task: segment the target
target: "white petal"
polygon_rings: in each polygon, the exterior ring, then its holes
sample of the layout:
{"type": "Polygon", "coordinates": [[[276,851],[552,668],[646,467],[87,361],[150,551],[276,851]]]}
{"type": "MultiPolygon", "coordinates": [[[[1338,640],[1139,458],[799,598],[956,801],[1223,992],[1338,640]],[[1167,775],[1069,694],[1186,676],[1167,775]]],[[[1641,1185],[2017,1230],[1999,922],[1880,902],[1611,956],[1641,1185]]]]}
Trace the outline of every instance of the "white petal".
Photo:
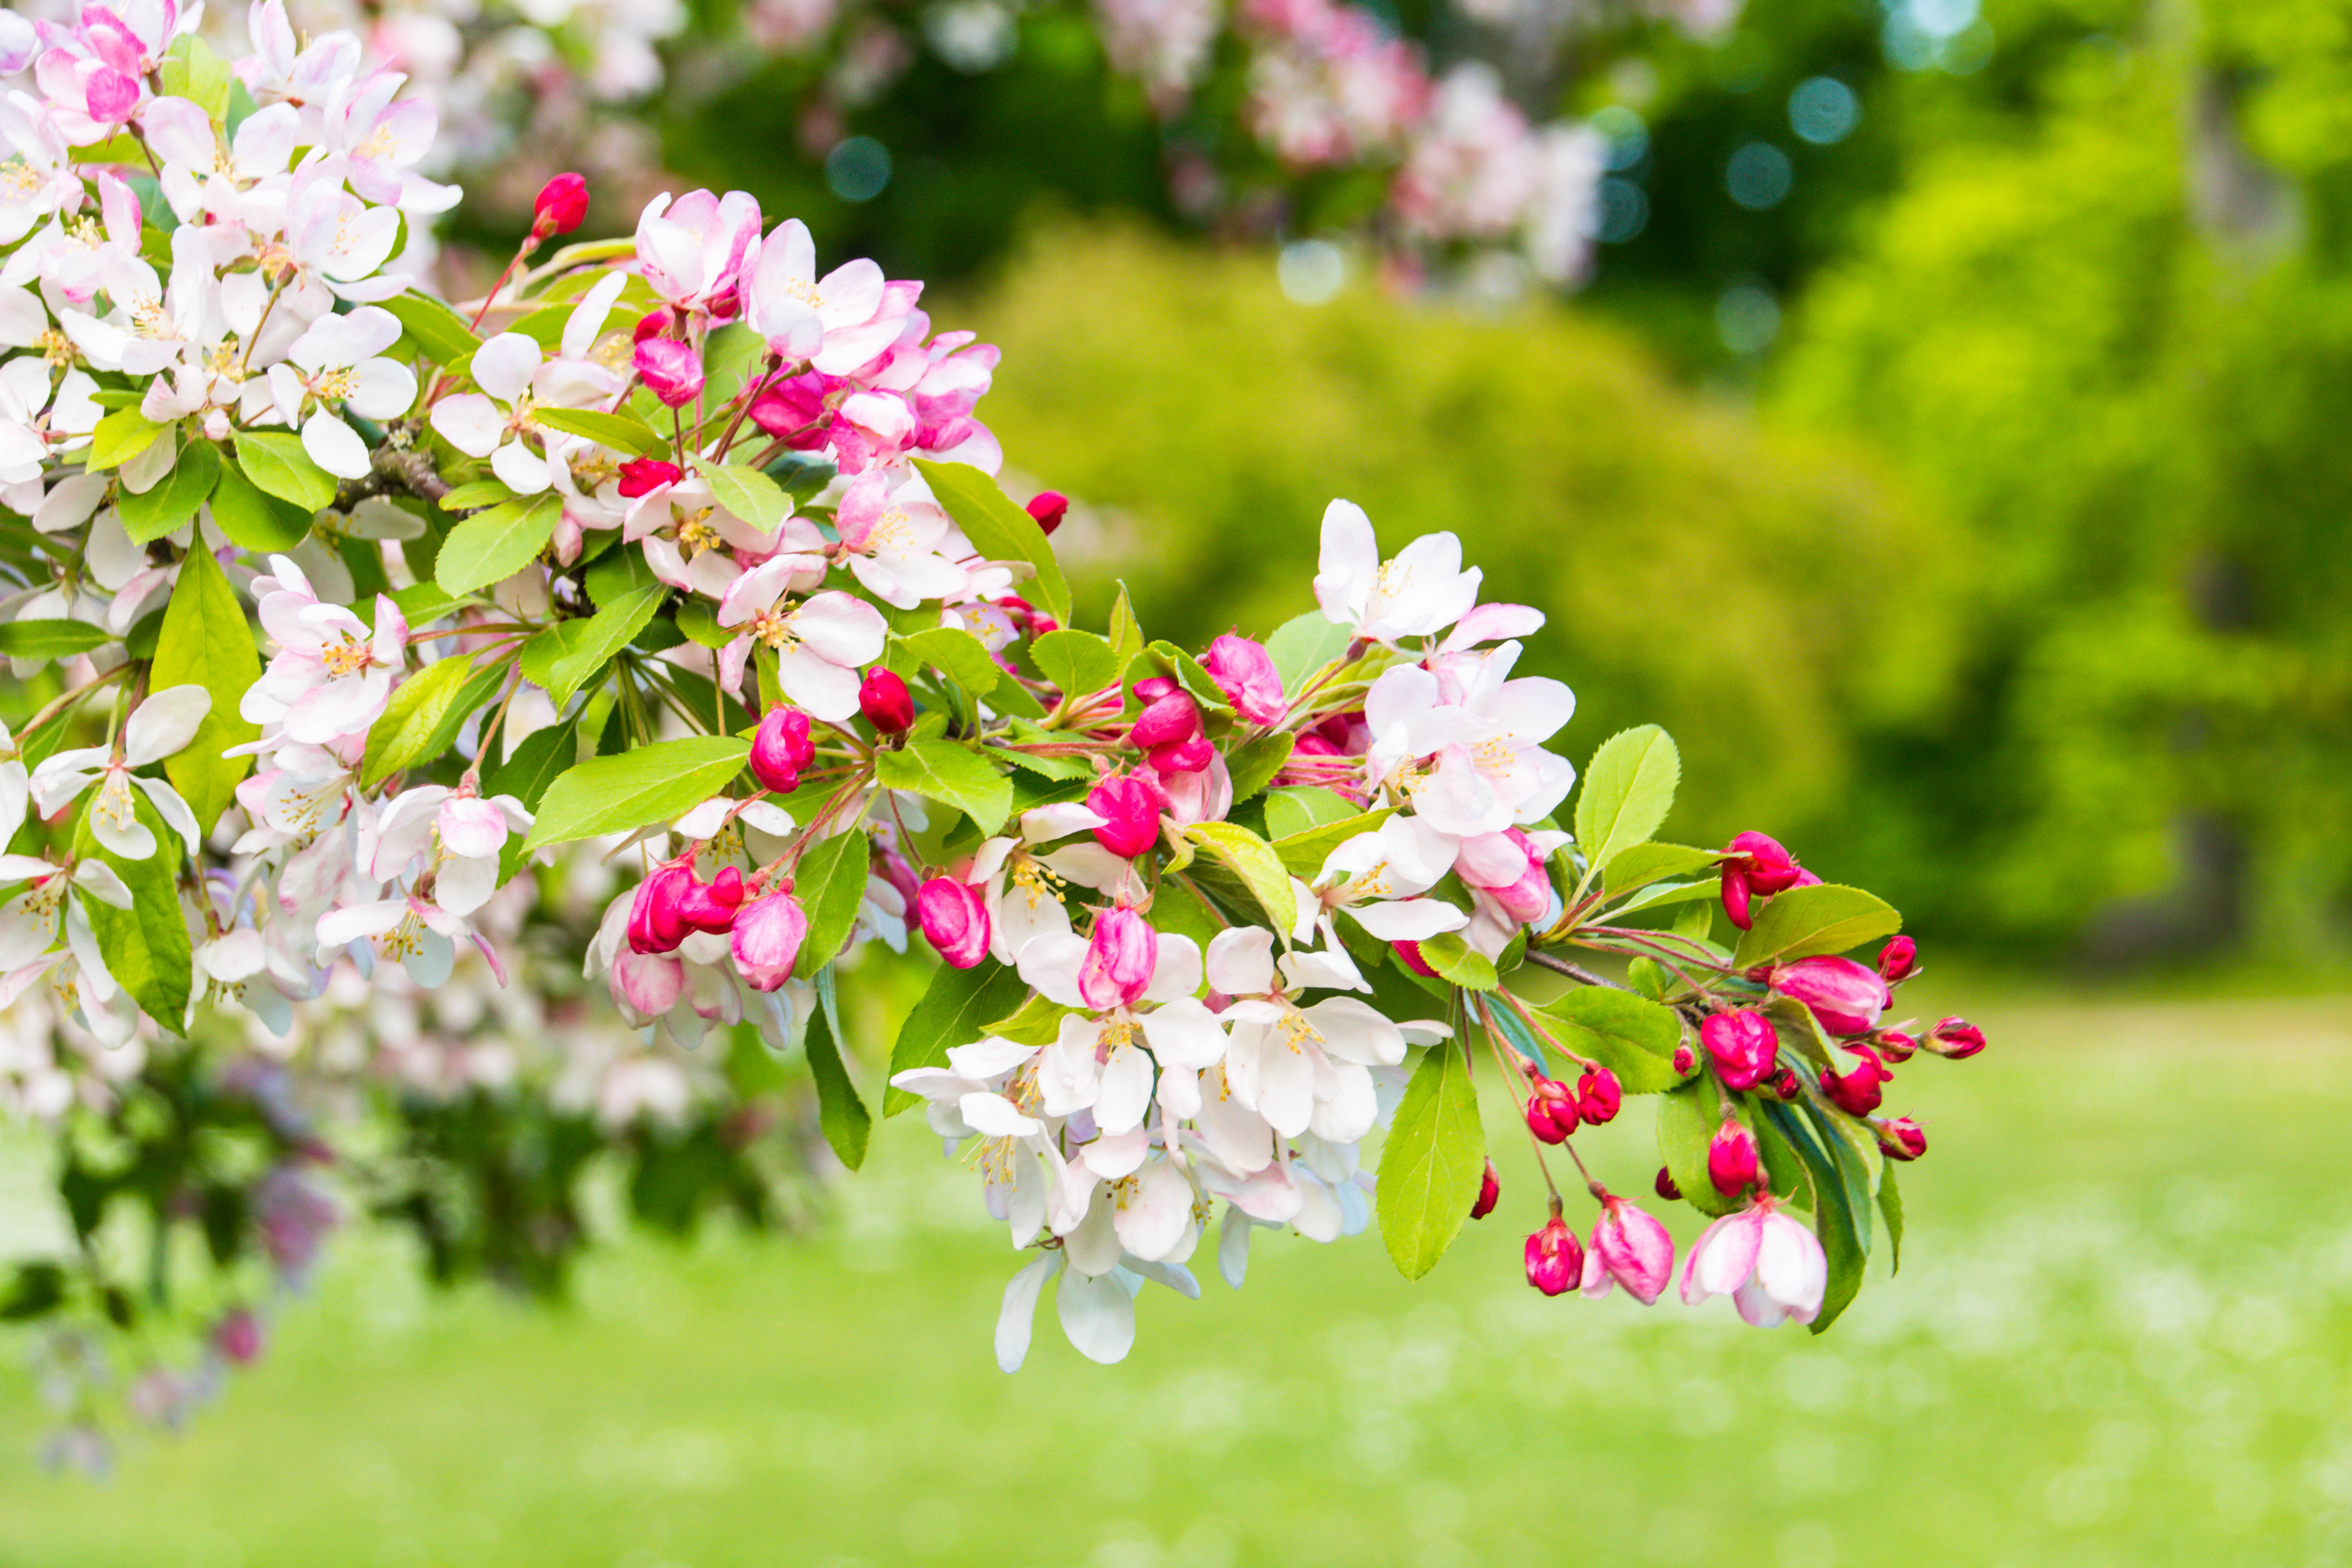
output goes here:
{"type": "Polygon", "coordinates": [[[995,1331],[994,1346],[999,1368],[1007,1374],[1017,1371],[1024,1360],[1032,1339],[1034,1309],[1045,1283],[1061,1269],[1063,1260],[1058,1251],[1045,1254],[1018,1271],[1007,1284],[995,1331]]]}
{"type": "Polygon", "coordinates": [[[202,685],[180,684],[153,692],[131,714],[124,730],[124,758],[130,767],[142,766],[177,754],[190,743],[211,710],[212,696],[202,685]]]}
{"type": "Polygon", "coordinates": [[[1100,1364],[1114,1364],[1123,1360],[1132,1347],[1135,1331],[1133,1301],[1123,1287],[1108,1274],[1093,1277],[1075,1273],[1062,1279],[1057,1288],[1057,1311],[1065,1332],[1082,1355],[1100,1364]]]}

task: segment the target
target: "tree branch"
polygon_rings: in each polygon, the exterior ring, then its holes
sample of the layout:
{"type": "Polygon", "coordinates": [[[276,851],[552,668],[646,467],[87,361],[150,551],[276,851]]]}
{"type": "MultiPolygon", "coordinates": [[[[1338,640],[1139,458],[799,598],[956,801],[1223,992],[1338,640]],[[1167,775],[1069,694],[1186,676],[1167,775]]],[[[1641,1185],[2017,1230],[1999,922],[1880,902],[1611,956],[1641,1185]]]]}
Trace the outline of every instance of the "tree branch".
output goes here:
{"type": "Polygon", "coordinates": [[[1530,948],[1526,954],[1527,960],[1587,985],[1632,992],[1633,988],[1599,975],[1570,962],[1530,948]]]}
{"type": "Polygon", "coordinates": [[[362,478],[344,481],[338,489],[332,510],[348,512],[362,500],[383,494],[404,493],[435,503],[448,493],[451,487],[439,477],[426,450],[409,445],[415,432],[398,425],[387,433],[388,440],[373,453],[370,473],[362,478]]]}

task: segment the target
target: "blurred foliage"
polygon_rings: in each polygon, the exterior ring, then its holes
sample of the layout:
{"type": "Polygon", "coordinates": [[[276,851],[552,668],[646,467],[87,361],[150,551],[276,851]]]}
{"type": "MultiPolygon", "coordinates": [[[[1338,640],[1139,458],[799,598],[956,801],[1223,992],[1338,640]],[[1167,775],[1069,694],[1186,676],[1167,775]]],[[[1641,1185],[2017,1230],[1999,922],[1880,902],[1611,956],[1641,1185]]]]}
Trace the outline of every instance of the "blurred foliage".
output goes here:
{"type": "Polygon", "coordinates": [[[1005,351],[985,412],[1020,470],[1090,503],[1055,538],[1081,589],[1081,617],[1107,615],[1115,576],[1127,578],[1147,634],[1195,642],[1234,625],[1259,636],[1311,605],[1321,511],[1334,496],[1365,504],[1390,551],[1419,533],[1451,529],[1486,574],[1486,596],[1535,603],[1550,616],[1524,668],[1569,679],[1582,706],[1559,745],[1580,761],[1618,728],[1655,720],[1681,740],[1686,781],[1676,832],[1718,840],[1749,826],[1831,834],[1846,810],[1865,738],[1931,723],[1958,630],[1958,558],[1944,532],[1894,503],[1865,467],[1827,443],[1759,432],[1748,416],[1676,388],[1627,334],[1547,306],[1483,320],[1358,289],[1314,310],[1285,300],[1262,256],[1188,251],[1139,234],[1059,226],[1042,233],[1026,262],[979,309],[954,310],[1005,351]]]}

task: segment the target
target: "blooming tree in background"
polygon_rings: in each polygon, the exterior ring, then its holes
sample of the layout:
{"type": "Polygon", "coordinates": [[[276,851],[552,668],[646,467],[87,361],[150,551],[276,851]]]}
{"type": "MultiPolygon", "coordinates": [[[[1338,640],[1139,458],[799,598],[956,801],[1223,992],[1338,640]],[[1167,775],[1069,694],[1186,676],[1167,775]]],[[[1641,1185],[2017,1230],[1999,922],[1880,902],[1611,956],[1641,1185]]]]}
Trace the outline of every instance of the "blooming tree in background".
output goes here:
{"type": "Polygon", "coordinates": [[[918,934],[940,960],[891,1045],[882,1115],[915,1107],[971,1168],[1016,1254],[994,1349],[1016,1368],[1046,1288],[1070,1342],[1097,1362],[1127,1353],[1144,1283],[1193,1297],[1201,1247],[1237,1288],[1258,1227],[1333,1241],[1372,1226],[1411,1278],[1502,1201],[1473,1076],[1491,1068],[1547,1174],[1526,1277],[1546,1294],[1730,1296],[1748,1322],[1828,1327],[1855,1296],[1879,1207],[1899,1244],[1895,1164],[1925,1152],[1916,1123],[1878,1114],[1896,1067],[1982,1048],[1972,1026],[1893,1019],[1916,953],[1882,900],[1820,879],[1762,833],[1712,848],[1657,842],[1680,773],[1675,743],[1653,726],[1613,736],[1578,771],[1548,747],[1574,710],[1569,688],[1517,668],[1539,611],[1492,601],[1448,533],[1385,553],[1363,510],[1330,504],[1311,610],[1258,640],[1233,633],[1195,652],[1150,638],[1121,595],[1102,634],[1076,628],[1051,542],[1064,498],[1008,499],[996,440],[974,415],[997,358],[868,260],[824,267],[798,220],[772,224],[742,193],[660,195],[625,240],[546,248],[585,211],[578,176],[547,184],[528,238],[487,297],[455,309],[419,291],[395,258],[459,194],[432,177],[436,112],[350,34],[293,35],[277,0],[249,12],[254,52],[226,59],[166,0],[0,32],[36,87],[0,102],[11,152],[0,194],[0,635],[22,717],[0,749],[0,1104],[48,1134],[70,1237],[13,1274],[0,1312],[48,1323],[43,1377],[66,1414],[57,1456],[92,1463],[118,1364],[138,1413],[168,1423],[263,1345],[268,1316],[353,1207],[411,1226],[432,1270],[551,1289],[584,1236],[576,1194],[589,1161],[620,1160],[638,1215],[681,1230],[713,1203],[783,1222],[813,1168],[862,1163],[873,1129],[843,976],[918,934]],[[1663,1165],[1601,1179],[1572,1139],[1632,1096],[1654,1096],[1663,1165]],[[1652,1207],[1678,1201],[1715,1221],[1683,1258],[1652,1207]]]}

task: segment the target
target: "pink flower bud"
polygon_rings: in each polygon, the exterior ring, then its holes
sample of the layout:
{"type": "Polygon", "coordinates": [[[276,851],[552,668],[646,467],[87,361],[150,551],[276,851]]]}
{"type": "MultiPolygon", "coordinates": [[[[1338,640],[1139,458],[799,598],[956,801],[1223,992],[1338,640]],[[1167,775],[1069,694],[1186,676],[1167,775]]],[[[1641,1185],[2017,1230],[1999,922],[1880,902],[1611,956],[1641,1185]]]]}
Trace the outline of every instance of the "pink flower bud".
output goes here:
{"type": "Polygon", "coordinates": [[[1546,1144],[1556,1145],[1565,1141],[1569,1133],[1551,1114],[1551,1104],[1539,1095],[1534,1095],[1527,1100],[1523,1112],[1527,1126],[1533,1136],[1546,1144]]]}
{"type": "MultiPolygon", "coordinates": [[[[1601,1210],[1591,1238],[1591,1254],[1605,1275],[1645,1305],[1654,1304],[1672,1280],[1675,1247],[1664,1224],[1626,1200],[1612,1195],[1601,1198],[1601,1210]]],[[[1587,1284],[1587,1294],[1605,1293],[1587,1284]]]]}
{"type": "Polygon", "coordinates": [[[1843,1036],[1864,1034],[1875,1026],[1892,998],[1886,983],[1874,972],[1850,959],[1816,955],[1776,967],[1769,977],[1771,988],[1805,1005],[1829,1034],[1843,1036]]]}
{"type": "Polygon", "coordinates": [[[991,931],[989,912],[981,890],[950,877],[935,877],[921,885],[916,902],[923,935],[952,967],[967,970],[976,965],[988,952],[991,931]]]}
{"type": "Polygon", "coordinates": [[[1137,773],[1106,778],[1088,794],[1085,804],[1106,822],[1092,832],[1096,842],[1114,855],[1130,858],[1145,852],[1159,840],[1160,816],[1167,805],[1166,796],[1156,783],[1137,773]]]}
{"type": "Polygon", "coordinates": [[[550,179],[539,193],[534,205],[533,236],[540,239],[573,231],[583,222],[588,207],[588,189],[584,178],[576,173],[562,173],[550,179]]]}
{"type": "Polygon", "coordinates": [[[1041,492],[1028,502],[1025,509],[1046,535],[1051,536],[1063,521],[1069,506],[1068,499],[1060,492],[1048,490],[1041,492]]]}
{"type": "Polygon", "coordinates": [[[1802,1088],[1793,1068],[1783,1067],[1780,1072],[1771,1079],[1770,1086],[1774,1093],[1783,1101],[1792,1101],[1798,1099],[1802,1088]]]}
{"type": "Polygon", "coordinates": [[[636,343],[633,361],[639,376],[667,407],[676,408],[694,401],[702,392],[705,375],[699,358],[689,344],[667,337],[649,337],[636,343]]]}
{"type": "Polygon", "coordinates": [[[914,722],[912,697],[901,677],[878,665],[867,672],[857,693],[860,711],[879,734],[892,736],[905,732],[914,722]]]}
{"type": "Polygon", "coordinates": [[[1483,1219],[1492,1213],[1498,1203],[1500,1192],[1498,1174],[1490,1157],[1486,1161],[1480,1191],[1470,1212],[1470,1217],[1474,1220],[1483,1219]]]}
{"type": "Polygon", "coordinates": [[[1525,1249],[1525,1267],[1528,1283],[1549,1297],[1557,1297],[1576,1287],[1583,1272],[1583,1249],[1579,1240],[1561,1217],[1554,1216],[1547,1225],[1528,1237],[1525,1249]]]}
{"type": "Polygon", "coordinates": [[[215,1347],[226,1361],[240,1366],[252,1364],[260,1357],[263,1348],[263,1331],[259,1319],[248,1309],[238,1307],[226,1312],[213,1326],[210,1337],[215,1347]]]}
{"type": "Polygon", "coordinates": [[[1885,1029],[1873,1037],[1874,1043],[1882,1058],[1890,1064],[1899,1065],[1908,1060],[1919,1047],[1919,1042],[1910,1035],[1898,1031],[1885,1029]]]}
{"type": "Polygon", "coordinates": [[[627,940],[632,950],[641,955],[672,952],[694,928],[682,913],[682,903],[697,882],[689,863],[679,862],[659,866],[637,886],[627,926],[627,940]]]}
{"type": "Polygon", "coordinates": [[[1476,856],[1465,853],[1454,867],[1465,883],[1482,893],[1514,921],[1529,924],[1542,918],[1551,906],[1552,889],[1545,858],[1526,832],[1514,826],[1504,833],[1509,847],[1496,847],[1490,853],[1491,839],[1479,840],[1476,856]]]}
{"type": "Polygon", "coordinates": [[[1581,1074],[1577,1083],[1577,1102],[1580,1117],[1586,1123],[1598,1126],[1612,1121],[1622,1107],[1622,1086],[1613,1072],[1606,1067],[1600,1067],[1581,1074]]]}
{"type": "Polygon", "coordinates": [[[807,918],[793,893],[780,890],[751,901],[741,910],[733,925],[730,949],[744,981],[757,990],[770,993],[782,987],[791,976],[807,931],[807,918]]]}
{"type": "Polygon", "coordinates": [[[1736,1119],[1726,1119],[1708,1144],[1708,1171],[1711,1183],[1725,1196],[1737,1196],[1760,1179],[1759,1152],[1753,1134],[1736,1119]]]}
{"type": "Polygon", "coordinates": [[[1720,896],[1727,916],[1736,928],[1745,931],[1752,927],[1751,889],[1745,872],[1737,862],[1726,861],[1720,872],[1720,896]]]}
{"type": "Polygon", "coordinates": [[[1438,978],[1438,973],[1423,959],[1418,942],[1401,940],[1391,944],[1398,959],[1410,972],[1425,978],[1438,978]]]}
{"type": "Polygon", "coordinates": [[[754,737],[749,761],[751,773],[764,789],[788,795],[797,789],[800,772],[813,761],[814,754],[809,715],[799,709],[780,705],[770,709],[762,718],[754,737]]]}
{"type": "Polygon", "coordinates": [[[1146,758],[1154,770],[1163,774],[1181,774],[1196,773],[1208,767],[1215,758],[1214,749],[1203,735],[1195,734],[1182,741],[1151,748],[1146,758]]]}
{"type": "Polygon", "coordinates": [[[1679,1201],[1683,1196],[1682,1191],[1674,1179],[1668,1167],[1661,1165],[1654,1181],[1654,1189],[1660,1198],[1666,1201],[1679,1201]]]}
{"type": "Polygon", "coordinates": [[[1982,1031],[1964,1019],[1956,1016],[1944,1018],[1931,1033],[1927,1048],[1950,1059],[1965,1059],[1983,1050],[1987,1042],[1982,1031]]]}
{"type": "Polygon", "coordinates": [[[1671,1063],[1674,1072],[1679,1077],[1687,1077],[1695,1071],[1696,1067],[1696,1056],[1687,1043],[1677,1046],[1671,1063]]]}
{"type": "Polygon", "coordinates": [[[1132,689],[1139,702],[1148,705],[1181,692],[1182,689],[1175,679],[1161,676],[1153,676],[1136,681],[1132,689]]]}
{"type": "Polygon", "coordinates": [[[1287,712],[1286,699],[1280,675],[1265,647],[1254,640],[1230,634],[1218,637],[1210,644],[1202,666],[1240,716],[1252,724],[1266,725],[1278,722],[1287,712]]]}
{"type": "Polygon", "coordinates": [[[641,344],[648,339],[665,332],[671,323],[671,313],[667,308],[657,307],[639,319],[632,330],[632,344],[641,344]]]}
{"type": "Polygon", "coordinates": [[[1800,870],[1793,858],[1779,842],[1761,833],[1750,831],[1737,836],[1727,847],[1727,854],[1744,858],[1746,876],[1752,891],[1769,896],[1799,885],[1800,870]]]}
{"type": "Polygon", "coordinates": [[[737,289],[730,285],[711,297],[704,307],[710,317],[717,321],[730,321],[740,312],[740,298],[737,289]]]}
{"type": "Polygon", "coordinates": [[[1078,990],[1087,1005],[1097,1009],[1129,1005],[1139,1000],[1151,979],[1159,956],[1159,935],[1139,911],[1120,904],[1098,915],[1078,974],[1078,990]]]}
{"type": "Polygon", "coordinates": [[[1200,710],[1190,696],[1177,690],[1148,702],[1129,731],[1128,743],[1144,750],[1178,743],[1198,736],[1202,730],[1200,710]]]}
{"type": "Polygon", "coordinates": [[[643,458],[625,461],[618,467],[618,492],[625,499],[636,499],[662,487],[676,483],[683,478],[683,471],[677,465],[656,458],[643,458]]]}
{"type": "Polygon", "coordinates": [[[1725,1086],[1737,1091],[1752,1089],[1772,1072],[1777,1060],[1778,1038],[1774,1026],[1760,1012],[1744,1009],[1709,1016],[1702,1026],[1701,1038],[1725,1086]]]}
{"type": "Polygon", "coordinates": [[[1924,1131],[1914,1119],[1907,1116],[1873,1123],[1882,1151],[1887,1158],[1906,1162],[1916,1160],[1926,1152],[1927,1142],[1924,1131]]]}
{"type": "Polygon", "coordinates": [[[109,125],[120,125],[131,121],[140,100],[140,84],[135,77],[111,67],[102,67],[89,76],[85,86],[85,107],[91,120],[109,125]]]}
{"type": "Polygon", "coordinates": [[[1916,972],[1916,944],[1909,936],[1898,935],[1888,942],[1880,952],[1877,967],[1881,978],[1891,986],[1903,981],[1916,972]]]}
{"type": "Polygon", "coordinates": [[[1893,1079],[1874,1049],[1864,1045],[1849,1043],[1843,1047],[1861,1058],[1860,1065],[1842,1076],[1832,1068],[1824,1068],[1820,1081],[1823,1091],[1838,1108],[1855,1117],[1866,1117],[1883,1102],[1883,1085],[1893,1079]]]}

